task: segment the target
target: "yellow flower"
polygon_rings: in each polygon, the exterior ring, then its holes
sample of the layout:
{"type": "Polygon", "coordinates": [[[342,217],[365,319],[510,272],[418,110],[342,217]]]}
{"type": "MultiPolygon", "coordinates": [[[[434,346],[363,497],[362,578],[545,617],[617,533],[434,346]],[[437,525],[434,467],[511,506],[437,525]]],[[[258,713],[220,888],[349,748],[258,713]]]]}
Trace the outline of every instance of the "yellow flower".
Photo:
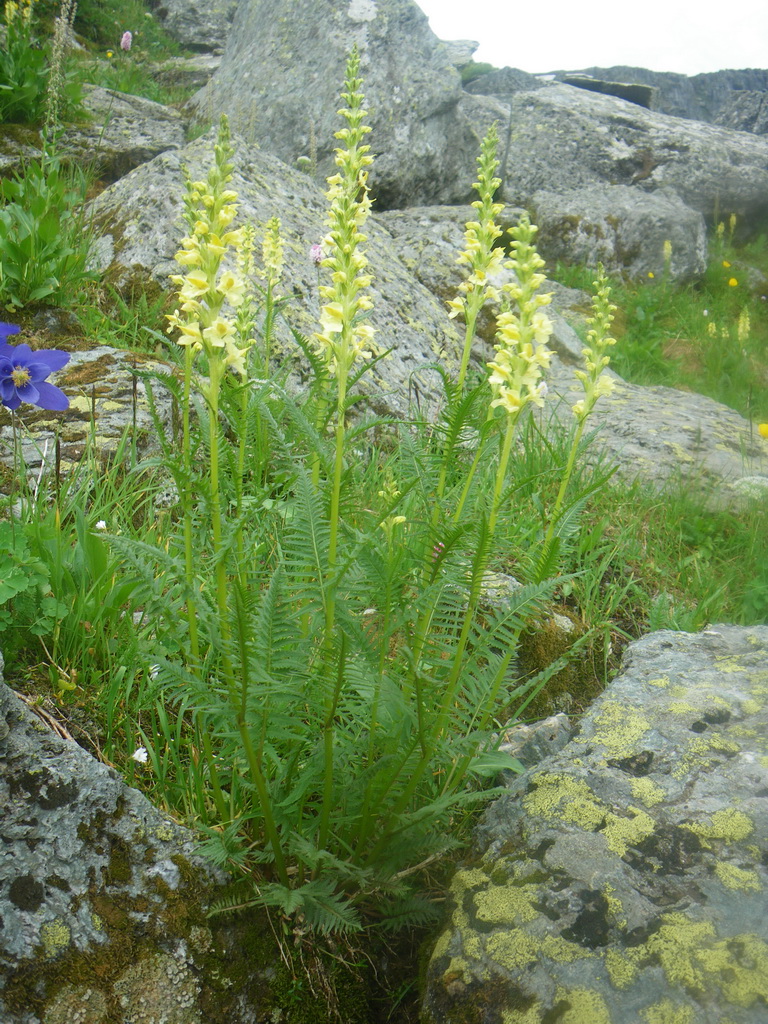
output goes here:
{"type": "Polygon", "coordinates": [[[216,288],[234,308],[238,306],[244,301],[245,287],[244,282],[230,271],[225,271],[222,275],[216,288]]]}
{"type": "Polygon", "coordinates": [[[202,335],[204,340],[213,348],[224,348],[228,339],[234,335],[234,329],[231,323],[221,317],[217,317],[211,325],[203,330],[202,335]]]}
{"type": "Polygon", "coordinates": [[[106,56],[107,58],[111,58],[115,55],[114,54],[112,50],[108,50],[107,52],[106,50],[106,56]]]}
{"type": "Polygon", "coordinates": [[[655,278],[655,274],[651,271],[649,271],[647,275],[649,279],[651,279],[655,278]]]}
{"type": "Polygon", "coordinates": [[[768,439],[768,423],[759,423],[758,426],[758,432],[761,437],[768,439]]]}
{"type": "Polygon", "coordinates": [[[734,287],[738,286],[738,281],[737,279],[733,277],[729,279],[728,284],[730,287],[734,287]]]}
{"type": "Polygon", "coordinates": [[[727,260],[723,260],[721,265],[725,268],[729,268],[731,267],[731,263],[727,260]]]}

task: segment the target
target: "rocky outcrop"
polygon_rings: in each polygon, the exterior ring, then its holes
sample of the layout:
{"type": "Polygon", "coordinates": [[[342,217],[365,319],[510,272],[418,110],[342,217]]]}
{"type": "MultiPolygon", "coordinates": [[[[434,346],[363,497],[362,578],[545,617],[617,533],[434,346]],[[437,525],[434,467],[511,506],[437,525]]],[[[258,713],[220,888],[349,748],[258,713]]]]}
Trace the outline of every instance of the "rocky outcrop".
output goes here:
{"type": "Polygon", "coordinates": [[[222,64],[207,87],[193,98],[192,105],[209,122],[225,111],[237,130],[292,167],[301,156],[316,160],[321,181],[333,171],[334,132],[338,130],[338,94],[349,52],[355,44],[360,52],[366,100],[373,132],[369,140],[377,159],[371,175],[372,190],[382,208],[432,202],[452,202],[469,197],[478,140],[470,125],[459,116],[457,106],[462,94],[461,80],[449,53],[432,32],[425,16],[412,0],[328,0],[325,4],[299,3],[276,5],[270,0],[255,0],[239,5],[222,64]]]}
{"type": "Polygon", "coordinates": [[[723,104],[716,116],[715,123],[735,130],[746,131],[760,135],[768,135],[768,92],[760,92],[743,90],[733,92],[728,101],[723,104]]]}
{"type": "MultiPolygon", "coordinates": [[[[624,66],[615,66],[608,68],[593,67],[579,70],[581,74],[624,83],[633,83],[653,87],[656,91],[655,109],[669,115],[695,120],[714,123],[723,107],[730,104],[733,92],[744,90],[764,92],[768,89],[768,71],[760,69],[727,70],[690,76],[669,72],[656,72],[641,68],[624,66]]],[[[557,71],[551,77],[562,80],[575,73],[571,71],[557,71]]]]}
{"type": "Polygon", "coordinates": [[[768,215],[768,143],[764,139],[713,126],[662,115],[620,100],[560,84],[532,92],[514,94],[510,99],[511,119],[510,143],[503,172],[506,201],[526,206],[538,191],[565,193],[599,184],[631,186],[646,194],[665,189],[674,192],[686,206],[712,220],[716,210],[750,220],[756,228],[768,215]]]}
{"type": "Polygon", "coordinates": [[[489,808],[476,834],[474,855],[453,878],[448,925],[438,940],[428,967],[423,1024],[539,1024],[543,1021],[592,1021],[596,1024],[724,1024],[762,1024],[768,1011],[768,919],[764,912],[768,872],[768,713],[765,702],[768,656],[768,627],[714,626],[697,635],[660,631],[628,647],[621,674],[589,710],[572,742],[512,782],[507,793],[489,808]]]}

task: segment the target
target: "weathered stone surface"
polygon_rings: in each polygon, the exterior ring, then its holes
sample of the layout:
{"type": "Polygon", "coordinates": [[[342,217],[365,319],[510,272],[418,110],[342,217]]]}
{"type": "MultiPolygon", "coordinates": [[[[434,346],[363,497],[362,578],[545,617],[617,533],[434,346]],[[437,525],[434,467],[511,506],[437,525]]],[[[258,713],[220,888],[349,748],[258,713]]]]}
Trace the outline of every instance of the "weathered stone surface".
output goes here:
{"type": "Polygon", "coordinates": [[[68,158],[93,168],[99,176],[109,181],[117,180],[139,165],[168,150],[182,148],[185,138],[185,121],[176,110],[143,98],[87,84],[84,88],[84,105],[92,120],[67,127],[58,144],[68,158]]]}
{"type": "Polygon", "coordinates": [[[768,92],[762,92],[742,90],[733,92],[730,98],[720,109],[715,118],[715,123],[732,129],[750,132],[760,135],[768,135],[768,92]]]}
{"type": "Polygon", "coordinates": [[[500,97],[506,97],[515,93],[529,91],[545,87],[549,84],[544,77],[534,75],[516,68],[504,67],[490,72],[468,83],[465,88],[468,93],[475,94],[492,95],[500,97]]]}
{"type": "Polygon", "coordinates": [[[215,0],[211,3],[197,3],[192,0],[149,0],[148,5],[157,19],[170,36],[189,49],[204,52],[220,51],[225,45],[237,7],[238,0],[215,0]]]}
{"type": "MultiPolygon", "coordinates": [[[[373,274],[372,295],[375,306],[369,321],[376,329],[375,342],[381,350],[394,350],[366,379],[363,387],[376,411],[403,414],[416,394],[428,400],[437,385],[437,377],[427,369],[441,349],[456,357],[461,351],[458,335],[444,305],[415,280],[412,272],[401,262],[389,233],[372,219],[366,227],[366,248],[373,274]]],[[[184,187],[181,166],[187,165],[193,177],[205,177],[212,160],[212,134],[177,152],[166,154],[136,170],[101,194],[93,204],[94,224],[102,236],[103,260],[117,286],[143,278],[172,291],[168,275],[180,273],[173,257],[186,230],[182,220],[184,187]]],[[[308,250],[326,235],[327,202],[321,189],[306,175],[285,166],[278,159],[238,139],[232,186],[239,196],[239,223],[252,223],[260,234],[270,217],[280,216],[285,264],[282,291],[292,298],[287,314],[292,324],[307,336],[317,330],[320,305],[319,283],[324,272],[312,263],[308,250]]],[[[305,361],[282,321],[277,326],[280,357],[294,365],[297,380],[307,371],[305,361]]]]}
{"type": "MultiPolygon", "coordinates": [[[[752,424],[737,413],[707,397],[666,387],[633,385],[617,379],[613,394],[600,399],[589,422],[590,429],[599,428],[593,450],[617,465],[618,476],[625,480],[640,479],[659,489],[677,482],[694,490],[714,506],[724,507],[735,506],[749,497],[751,490],[744,491],[743,478],[768,478],[768,439],[761,438],[752,424]]],[[[555,359],[547,379],[551,390],[544,416],[552,415],[567,428],[573,421],[571,405],[584,395],[570,365],[555,359]]]]}
{"type": "Polygon", "coordinates": [[[157,82],[167,88],[180,88],[187,89],[203,87],[221,64],[221,57],[208,54],[200,54],[193,57],[184,57],[170,58],[155,66],[153,76],[157,82]]]}
{"type": "Polygon", "coordinates": [[[478,141],[470,125],[458,115],[457,105],[462,93],[460,77],[447,51],[430,29],[425,15],[412,0],[329,0],[321,5],[306,0],[278,6],[270,0],[253,0],[239,5],[220,70],[191,103],[207,120],[216,120],[220,112],[228,113],[236,129],[293,167],[300,156],[311,157],[314,144],[321,179],[333,172],[334,132],[338,131],[338,95],[344,79],[345,62],[354,44],[360,52],[365,97],[373,132],[369,140],[377,159],[371,175],[372,190],[381,207],[395,207],[430,202],[451,202],[469,195],[472,178],[465,172],[468,152],[476,154],[478,141]]]}
{"type": "Polygon", "coordinates": [[[539,251],[550,264],[559,260],[596,266],[601,261],[609,273],[623,273],[632,278],[644,278],[651,272],[660,277],[664,269],[663,251],[666,240],[673,245],[669,273],[673,279],[686,280],[698,277],[705,271],[707,263],[707,237],[703,216],[684,204],[675,193],[667,189],[649,193],[626,185],[593,185],[558,193],[542,190],[532,196],[533,218],[539,229],[539,251]]]}
{"type": "Polygon", "coordinates": [[[205,916],[205,901],[220,893],[224,877],[194,855],[194,836],[151,806],[141,794],[125,785],[114,770],[98,762],[73,742],[55,735],[0,681],[0,933],[0,1018],[4,1024],[100,1024],[120,1018],[139,1024],[236,1024],[252,1022],[259,997],[252,1001],[242,983],[235,984],[230,971],[240,955],[210,925],[205,916]]]}
{"type": "MultiPolygon", "coordinates": [[[[69,409],[63,412],[49,412],[30,405],[21,405],[15,417],[27,428],[17,432],[28,473],[32,479],[37,479],[42,469],[49,470],[54,466],[57,436],[59,438],[60,470],[65,473],[79,464],[93,437],[96,458],[106,458],[116,451],[124,435],[135,429],[138,454],[146,454],[155,443],[155,427],[148,405],[146,381],[139,376],[143,373],[167,374],[172,371],[169,365],[159,360],[106,346],[97,346],[88,350],[72,352],[69,363],[49,380],[65,391],[70,401],[69,409]]],[[[13,465],[16,442],[10,413],[0,407],[0,441],[3,451],[0,461],[8,466],[13,465]]],[[[167,435],[171,437],[173,412],[170,395],[160,382],[151,381],[156,411],[167,435]]],[[[66,341],[57,346],[67,351],[66,341]]]]}
{"type": "Polygon", "coordinates": [[[768,880],[768,627],[714,626],[697,635],[668,632],[654,633],[627,648],[622,673],[588,711],[573,742],[512,782],[508,792],[489,808],[476,834],[474,857],[453,878],[451,919],[438,941],[428,969],[423,1012],[424,1024],[540,1024],[544,1021],[589,1021],[595,1024],[763,1024],[768,1006],[768,919],[764,909],[768,880]]]}
{"type": "Polygon", "coordinates": [[[768,140],[722,128],[663,115],[620,100],[557,84],[532,92],[514,94],[508,100],[511,110],[511,142],[503,172],[506,199],[510,204],[527,205],[535,193],[544,190],[558,193],[595,184],[632,185],[649,193],[671,188],[686,205],[712,219],[716,210],[751,219],[756,230],[768,213],[768,140]]]}
{"type": "Polygon", "coordinates": [[[647,109],[655,109],[655,89],[648,85],[608,81],[587,75],[567,74],[562,79],[563,83],[605,95],[610,95],[638,105],[647,109]]]}

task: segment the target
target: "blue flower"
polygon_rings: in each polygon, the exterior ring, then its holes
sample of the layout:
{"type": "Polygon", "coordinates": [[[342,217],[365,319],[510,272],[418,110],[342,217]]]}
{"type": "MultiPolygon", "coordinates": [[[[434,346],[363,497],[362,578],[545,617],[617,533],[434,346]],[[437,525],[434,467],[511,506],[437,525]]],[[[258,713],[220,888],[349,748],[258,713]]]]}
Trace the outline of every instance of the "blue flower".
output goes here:
{"type": "Polygon", "coordinates": [[[0,403],[10,410],[16,410],[23,401],[47,410],[62,411],[69,407],[69,400],[60,389],[45,381],[49,374],[60,369],[69,361],[70,354],[56,350],[32,350],[25,344],[14,346],[5,342],[8,335],[18,333],[19,327],[12,324],[0,323],[0,403]]]}

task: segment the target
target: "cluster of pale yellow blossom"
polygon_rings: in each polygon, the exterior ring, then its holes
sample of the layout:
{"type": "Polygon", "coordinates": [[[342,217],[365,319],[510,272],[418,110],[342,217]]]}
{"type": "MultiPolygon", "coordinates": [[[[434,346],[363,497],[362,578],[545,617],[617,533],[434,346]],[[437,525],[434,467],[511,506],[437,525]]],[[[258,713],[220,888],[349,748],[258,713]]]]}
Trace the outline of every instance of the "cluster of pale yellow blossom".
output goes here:
{"type": "Polygon", "coordinates": [[[269,287],[273,289],[277,287],[282,276],[283,262],[283,245],[280,230],[280,219],[273,216],[267,223],[262,243],[262,268],[258,268],[257,273],[266,280],[269,287]]]}
{"type": "Polygon", "coordinates": [[[501,271],[504,252],[503,247],[494,247],[494,243],[503,233],[494,220],[504,208],[504,204],[493,202],[493,196],[502,181],[494,175],[498,165],[496,154],[498,142],[497,128],[494,122],[483,141],[478,164],[478,181],[472,184],[481,197],[470,205],[478,211],[477,220],[466,223],[465,245],[456,262],[470,266],[469,276],[459,285],[459,295],[448,302],[451,319],[463,313],[467,322],[476,315],[486,298],[499,303],[501,297],[498,288],[489,282],[495,273],[501,271]]]}
{"type": "Polygon", "coordinates": [[[587,335],[587,344],[582,351],[586,369],[574,371],[581,382],[585,393],[584,398],[576,402],[571,408],[579,424],[587,419],[599,398],[609,395],[614,387],[614,381],[604,372],[610,362],[610,358],[605,352],[617,342],[609,333],[616,307],[610,303],[610,289],[602,264],[598,264],[597,278],[594,282],[595,292],[592,304],[593,315],[588,321],[592,326],[587,335]]]}
{"type": "Polygon", "coordinates": [[[323,250],[329,253],[319,264],[332,272],[332,285],[321,285],[320,292],[324,302],[321,309],[320,330],[314,336],[318,350],[333,375],[344,382],[356,358],[371,358],[374,353],[373,340],[374,328],[363,321],[366,313],[374,307],[371,298],[363,292],[371,285],[372,277],[366,270],[368,262],[361,248],[367,237],[360,231],[370,212],[371,202],[368,194],[367,169],[374,161],[362,139],[372,130],[362,122],[368,113],[362,106],[361,80],[358,76],[359,56],[355,50],[349,60],[343,98],[347,106],[339,112],[348,124],[334,135],[344,146],[336,149],[335,162],[340,171],[328,178],[330,209],[328,220],[329,232],[323,240],[323,250]]]}
{"type": "MultiPolygon", "coordinates": [[[[377,492],[379,497],[383,499],[387,506],[394,505],[401,493],[393,479],[388,476],[384,484],[383,489],[377,492]]],[[[389,515],[380,523],[380,527],[386,535],[388,543],[391,544],[394,530],[397,525],[406,522],[406,517],[402,515],[389,515]]]]}
{"type": "Polygon", "coordinates": [[[24,27],[29,26],[31,22],[33,9],[35,0],[7,0],[4,6],[4,15],[6,25],[10,26],[14,24],[19,24],[24,27]]]}
{"type": "Polygon", "coordinates": [[[506,265],[515,275],[515,280],[505,283],[502,289],[507,307],[498,315],[494,360],[487,364],[491,372],[489,379],[493,396],[491,408],[500,407],[506,414],[516,416],[528,404],[542,405],[548,389],[542,375],[549,366],[552,354],[546,345],[552,333],[551,321],[542,308],[551,302],[552,294],[539,294],[538,290],[546,278],[540,271],[544,262],[534,248],[533,242],[537,229],[525,215],[511,232],[513,257],[506,265]]]}
{"type": "Polygon", "coordinates": [[[178,344],[191,347],[194,353],[203,351],[209,360],[211,373],[215,364],[222,369],[228,366],[245,375],[245,358],[248,346],[240,347],[235,321],[225,313],[225,304],[235,310],[245,299],[246,287],[241,275],[221,268],[224,258],[231,250],[236,258],[243,241],[243,229],[228,230],[237,213],[237,193],[226,187],[232,179],[231,148],[226,118],[222,118],[213,166],[206,181],[187,181],[187,193],[185,197],[185,217],[191,233],[182,240],[182,249],[174,255],[178,263],[190,269],[183,275],[174,275],[170,278],[179,288],[180,307],[167,317],[169,324],[168,332],[179,329],[178,344]]]}

